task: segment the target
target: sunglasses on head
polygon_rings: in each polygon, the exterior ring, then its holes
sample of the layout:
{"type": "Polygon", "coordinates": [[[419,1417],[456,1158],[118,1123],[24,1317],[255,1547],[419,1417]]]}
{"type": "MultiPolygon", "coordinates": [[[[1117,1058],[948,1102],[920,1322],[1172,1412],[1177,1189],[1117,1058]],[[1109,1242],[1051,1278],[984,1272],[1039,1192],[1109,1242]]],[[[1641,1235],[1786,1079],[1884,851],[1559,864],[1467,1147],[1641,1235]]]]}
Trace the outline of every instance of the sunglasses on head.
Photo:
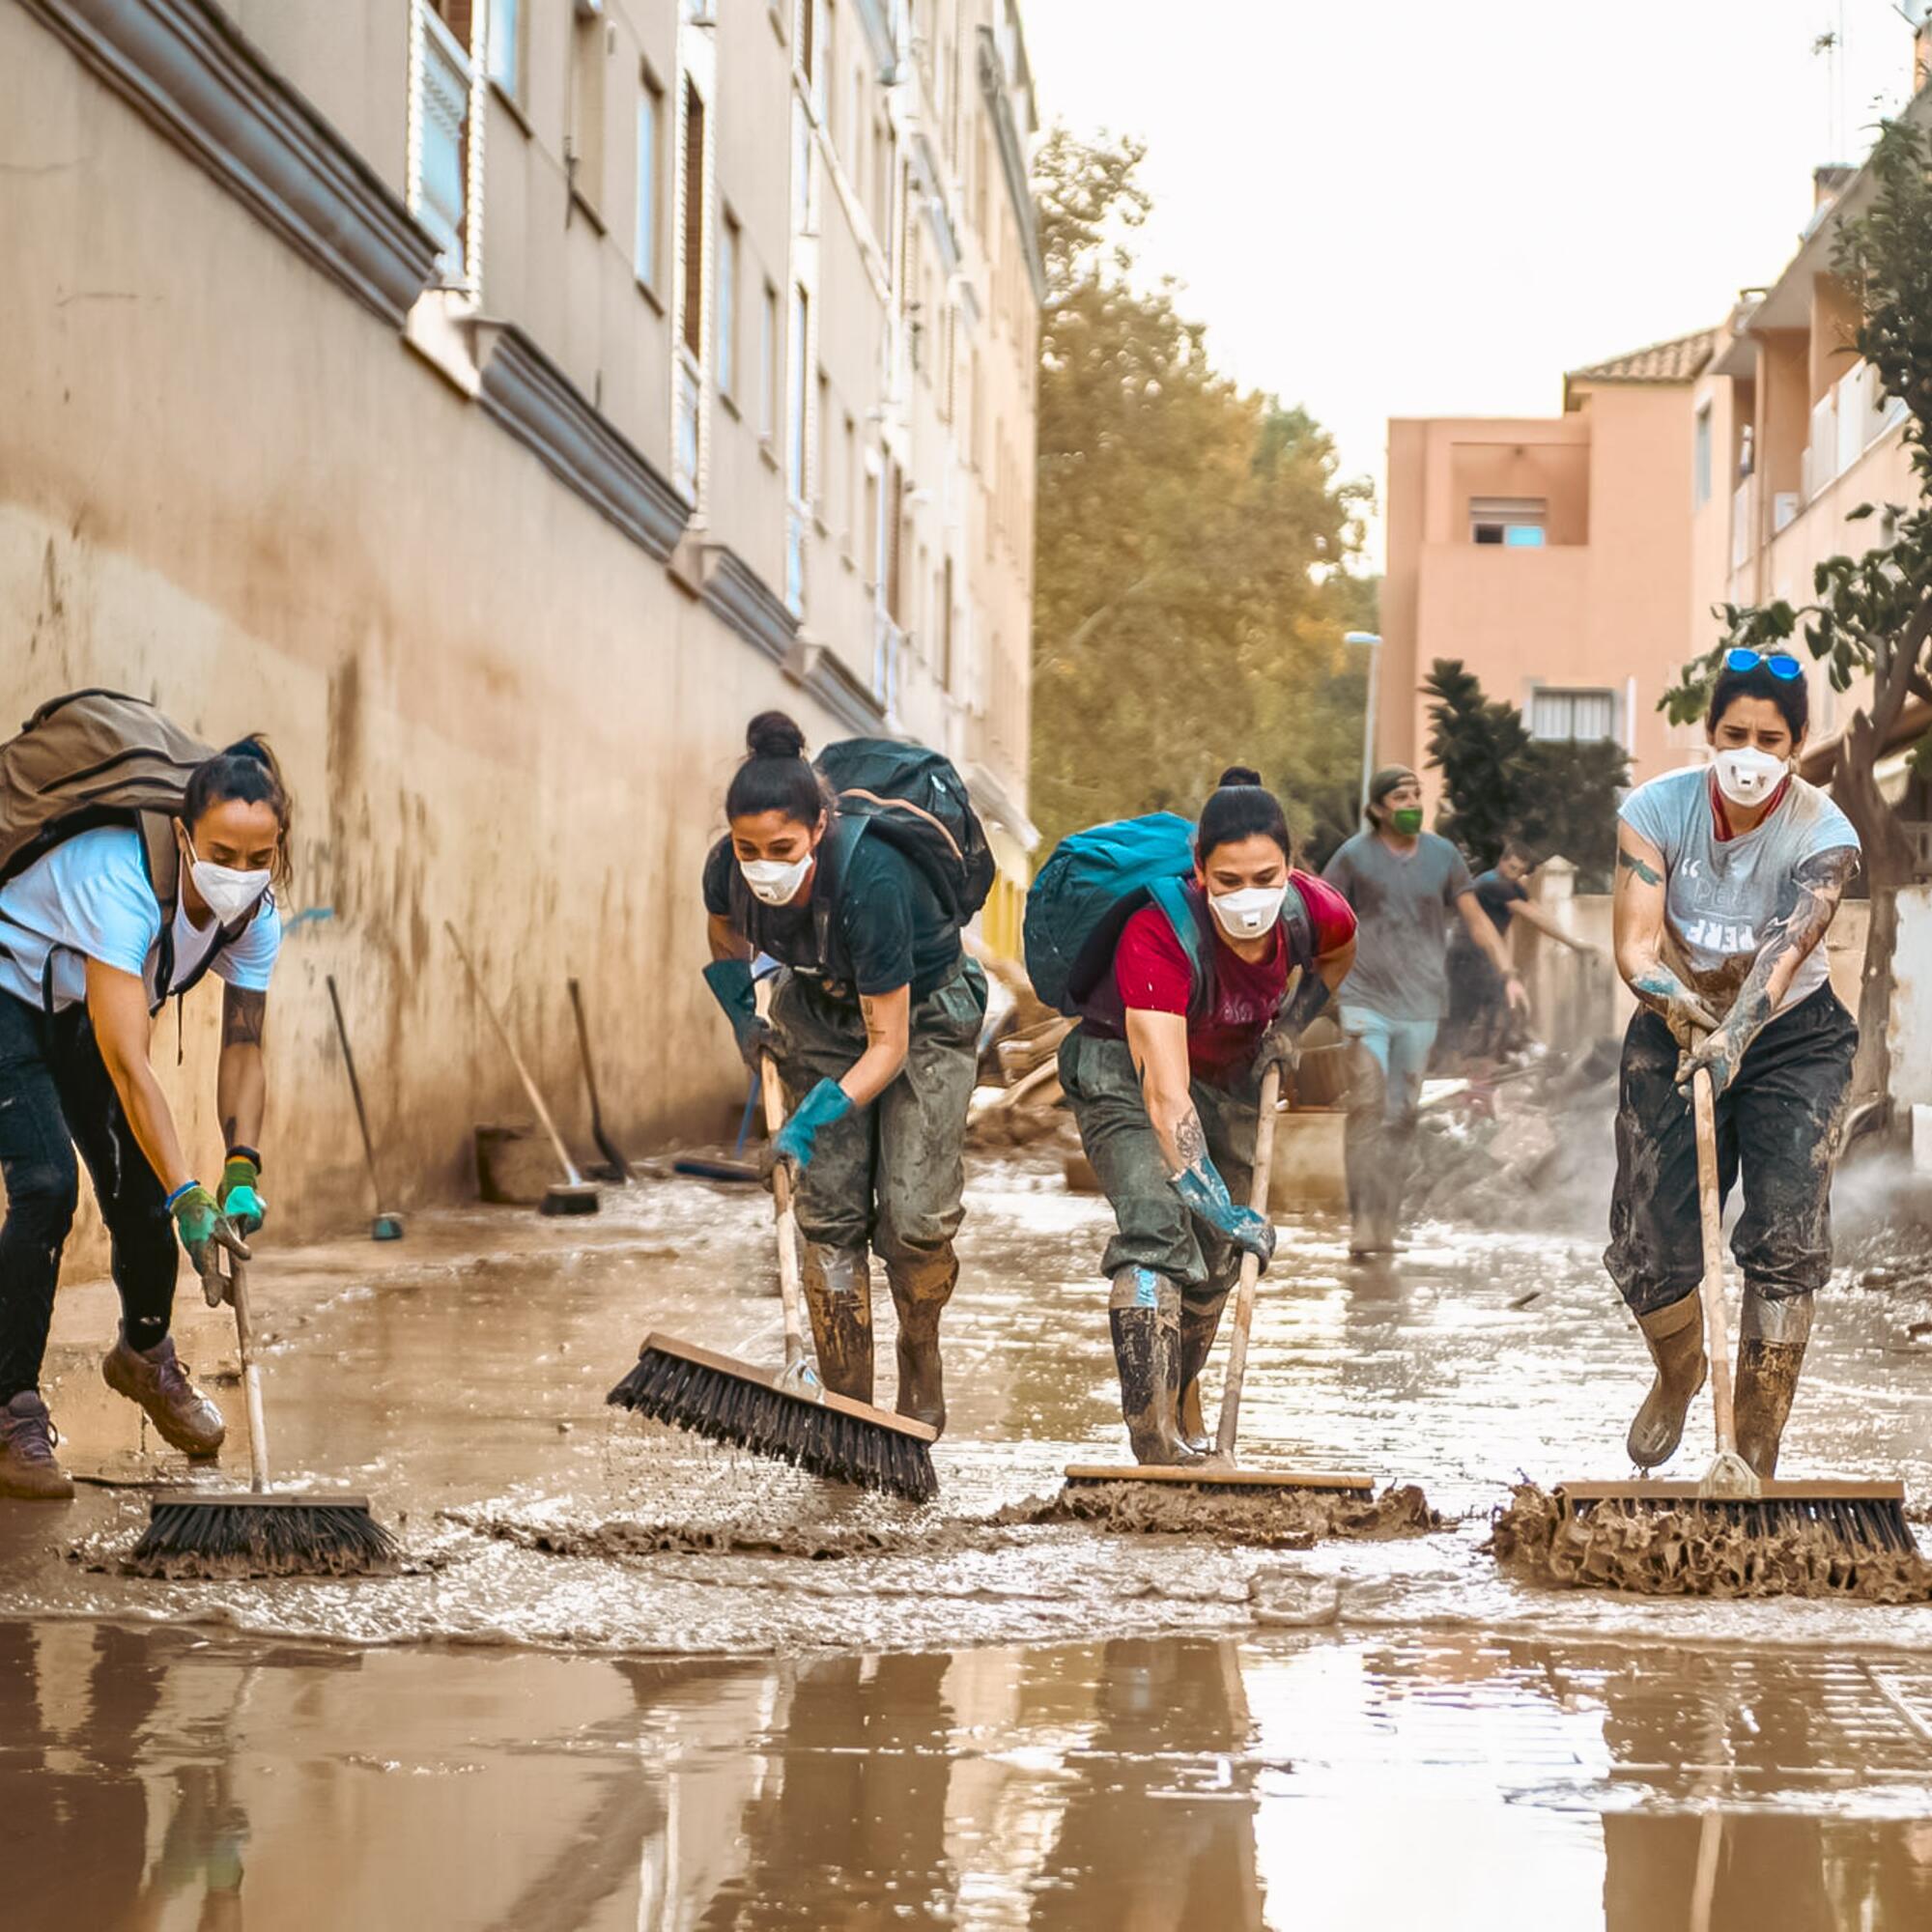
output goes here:
{"type": "Polygon", "coordinates": [[[1769,670],[1774,677],[1786,681],[1797,679],[1802,673],[1802,664],[1793,656],[1785,652],[1766,653],[1747,647],[1733,647],[1724,654],[1724,668],[1732,672],[1747,672],[1761,666],[1769,670]]]}

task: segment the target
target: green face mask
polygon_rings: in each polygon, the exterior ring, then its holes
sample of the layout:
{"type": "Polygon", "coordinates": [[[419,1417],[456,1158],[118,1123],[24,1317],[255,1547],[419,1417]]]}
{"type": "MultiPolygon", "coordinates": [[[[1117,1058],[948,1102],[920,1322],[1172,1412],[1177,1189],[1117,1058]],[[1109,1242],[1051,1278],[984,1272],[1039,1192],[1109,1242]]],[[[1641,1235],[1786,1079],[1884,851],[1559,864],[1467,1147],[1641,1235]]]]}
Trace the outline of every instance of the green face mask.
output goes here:
{"type": "Polygon", "coordinates": [[[1416,836],[1422,831],[1424,813],[1420,808],[1396,809],[1391,814],[1391,823],[1394,830],[1404,836],[1416,836]]]}

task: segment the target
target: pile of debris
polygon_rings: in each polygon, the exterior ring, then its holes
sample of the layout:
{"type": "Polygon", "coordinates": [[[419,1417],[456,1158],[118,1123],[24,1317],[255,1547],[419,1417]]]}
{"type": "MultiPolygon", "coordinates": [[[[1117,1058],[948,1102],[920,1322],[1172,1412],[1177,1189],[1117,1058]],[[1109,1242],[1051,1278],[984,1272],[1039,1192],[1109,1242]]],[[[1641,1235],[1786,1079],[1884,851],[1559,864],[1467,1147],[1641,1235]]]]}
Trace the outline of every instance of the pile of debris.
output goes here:
{"type": "Polygon", "coordinates": [[[978,1083],[968,1112],[968,1145],[983,1150],[1028,1145],[1053,1134],[1067,1121],[1057,1065],[1058,1048],[1075,1024],[1038,1001],[1021,968],[1014,963],[983,954],[979,955],[988,977],[988,1014],[980,1035],[978,1083]]]}

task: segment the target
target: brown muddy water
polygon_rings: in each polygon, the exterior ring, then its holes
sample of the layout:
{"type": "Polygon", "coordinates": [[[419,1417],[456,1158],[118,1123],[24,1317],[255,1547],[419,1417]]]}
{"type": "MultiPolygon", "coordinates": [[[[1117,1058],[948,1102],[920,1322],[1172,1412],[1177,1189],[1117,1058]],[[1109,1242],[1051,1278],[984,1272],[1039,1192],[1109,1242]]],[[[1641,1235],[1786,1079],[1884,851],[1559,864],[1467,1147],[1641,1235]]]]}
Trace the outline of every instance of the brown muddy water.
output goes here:
{"type": "MultiPolygon", "coordinates": [[[[1014,1158],[977,1169],[961,1289],[946,1325],[951,1428],[935,1454],[944,1494],[923,1512],[697,1446],[602,1405],[651,1326],[757,1359],[777,1350],[764,1197],[673,1179],[610,1195],[596,1223],[554,1223],[503,1209],[419,1219],[400,1247],[350,1242],[258,1262],[277,1474],[291,1487],[362,1489],[410,1550],[404,1575],[352,1583],[152,1584],[117,1573],[146,1515],[142,1481],[183,1476],[97,1380],[111,1301],[99,1287],[63,1294],[48,1393],[83,1494],[71,1508],[0,1504],[0,1817],[11,1922],[110,1928],[967,1926],[1912,1927],[1932,1925],[1932,1609],[1831,1604],[1656,1602],[1513,1584],[1482,1549],[1489,1513],[1518,1477],[1623,1476],[1620,1438],[1645,1374],[1588,1240],[1426,1228],[1393,1266],[1351,1269],[1333,1224],[1290,1222],[1262,1297],[1243,1419],[1252,1456],[1421,1482],[1446,1531],[1291,1550],[1033,1520],[1065,1462],[1114,1460],[1122,1449],[1097,1263],[1104,1207],[1064,1194],[1052,1165],[1014,1158]]],[[[1781,1474],[1904,1475],[1918,1507],[1932,1501],[1932,1283],[1850,1269],[1827,1298],[1781,1474]]],[[[197,1300],[184,1301],[183,1347],[239,1424],[231,1345],[197,1300]]],[[[1681,1464],[1694,1468],[1710,1425],[1700,1401],[1681,1464]]],[[[880,1284],[880,1365],[890,1400],[890,1304],[880,1284]]]]}

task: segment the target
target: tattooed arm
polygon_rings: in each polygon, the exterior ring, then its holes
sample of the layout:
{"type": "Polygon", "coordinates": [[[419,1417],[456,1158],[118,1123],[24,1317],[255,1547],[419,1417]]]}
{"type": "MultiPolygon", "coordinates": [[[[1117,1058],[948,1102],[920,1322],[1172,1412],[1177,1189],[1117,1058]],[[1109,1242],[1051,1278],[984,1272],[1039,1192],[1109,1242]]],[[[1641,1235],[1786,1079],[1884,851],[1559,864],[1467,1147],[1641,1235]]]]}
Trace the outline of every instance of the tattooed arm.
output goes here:
{"type": "Polygon", "coordinates": [[[227,1146],[258,1146],[265,1115],[266,1099],[266,1065],[262,1045],[266,1016],[266,993],[224,984],[221,1045],[217,1073],[217,1108],[227,1146]]]}
{"type": "Polygon", "coordinates": [[[1721,1025],[1685,1059],[1678,1083],[1687,1086],[1699,1065],[1711,1071],[1714,1094],[1727,1087],[1756,1034],[1776,1011],[1801,965],[1822,939],[1840,904],[1844,889],[1857,867],[1860,856],[1856,847],[1833,847],[1800,860],[1780,891],[1776,912],[1762,935],[1756,962],[1721,1025]]]}
{"type": "Polygon", "coordinates": [[[1719,1022],[1697,994],[1662,961],[1665,902],[1664,862],[1657,847],[1626,824],[1620,823],[1613,904],[1613,947],[1618,972],[1638,1001],[1662,1016],[1681,1046],[1690,1047],[1693,1033],[1711,1032],[1719,1022]]]}
{"type": "Polygon", "coordinates": [[[838,1083],[855,1108],[867,1106],[899,1075],[909,1052],[910,986],[902,986],[884,993],[860,997],[867,1046],[838,1083]]]}

